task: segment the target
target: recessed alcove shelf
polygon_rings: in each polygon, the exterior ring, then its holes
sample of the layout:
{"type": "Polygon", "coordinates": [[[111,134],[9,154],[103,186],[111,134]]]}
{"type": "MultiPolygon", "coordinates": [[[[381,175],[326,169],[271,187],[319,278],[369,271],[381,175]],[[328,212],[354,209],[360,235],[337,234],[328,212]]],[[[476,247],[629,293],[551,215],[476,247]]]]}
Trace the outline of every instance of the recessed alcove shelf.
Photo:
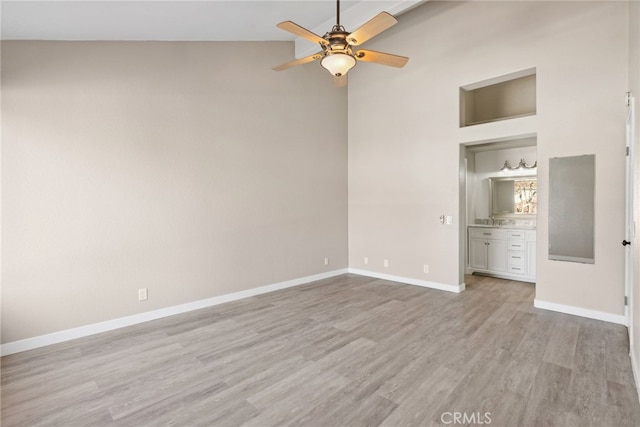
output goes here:
{"type": "Polygon", "coordinates": [[[536,69],[533,68],[460,87],[460,127],[470,126],[485,123],[533,115],[536,115],[536,69]]]}

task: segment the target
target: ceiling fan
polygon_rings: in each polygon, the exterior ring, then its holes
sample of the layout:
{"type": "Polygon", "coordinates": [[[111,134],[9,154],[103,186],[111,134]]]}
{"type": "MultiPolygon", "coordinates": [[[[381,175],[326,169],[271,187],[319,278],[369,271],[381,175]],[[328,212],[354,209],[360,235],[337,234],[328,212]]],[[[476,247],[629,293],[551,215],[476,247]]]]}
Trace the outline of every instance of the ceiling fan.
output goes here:
{"type": "Polygon", "coordinates": [[[337,0],[337,12],[336,23],[331,30],[321,37],[291,21],[284,21],[278,24],[277,27],[318,44],[322,50],[314,54],[273,67],[276,72],[321,59],[321,66],[329,71],[334,77],[334,86],[345,86],[347,82],[347,72],[357,64],[357,60],[401,68],[408,62],[409,58],[401,56],[369,50],[360,49],[354,52],[354,47],[359,46],[397,23],[397,19],[386,12],[381,12],[356,30],[350,33],[340,24],[340,0],[337,0]]]}

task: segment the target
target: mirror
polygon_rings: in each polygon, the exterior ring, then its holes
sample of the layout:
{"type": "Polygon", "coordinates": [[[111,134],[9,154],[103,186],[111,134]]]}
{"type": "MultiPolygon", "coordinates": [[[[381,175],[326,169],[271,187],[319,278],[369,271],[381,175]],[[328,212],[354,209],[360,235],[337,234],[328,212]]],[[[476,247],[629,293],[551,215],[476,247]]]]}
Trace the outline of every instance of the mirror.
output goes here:
{"type": "Polygon", "coordinates": [[[535,217],[537,213],[537,176],[517,176],[515,177],[501,177],[489,178],[490,184],[490,210],[492,217],[507,217],[530,218],[535,217]]]}

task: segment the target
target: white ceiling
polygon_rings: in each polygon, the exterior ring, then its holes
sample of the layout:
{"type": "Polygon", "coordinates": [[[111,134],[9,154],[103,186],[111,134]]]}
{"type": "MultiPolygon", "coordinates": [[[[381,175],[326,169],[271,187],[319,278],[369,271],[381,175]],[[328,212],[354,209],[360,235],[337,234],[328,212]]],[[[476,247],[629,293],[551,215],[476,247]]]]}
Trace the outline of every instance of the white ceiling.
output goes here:
{"type": "MultiPolygon", "coordinates": [[[[275,27],[278,22],[290,20],[321,35],[328,31],[335,22],[336,4],[334,0],[276,0],[178,1],[50,1],[3,1],[1,5],[1,36],[3,40],[134,40],[191,41],[254,41],[271,40],[278,41],[295,40],[293,35],[275,27]]],[[[384,9],[396,16],[426,0],[360,0],[341,2],[341,22],[348,31],[352,31],[384,9]]],[[[296,56],[313,53],[318,48],[305,40],[296,40],[296,56]]]]}

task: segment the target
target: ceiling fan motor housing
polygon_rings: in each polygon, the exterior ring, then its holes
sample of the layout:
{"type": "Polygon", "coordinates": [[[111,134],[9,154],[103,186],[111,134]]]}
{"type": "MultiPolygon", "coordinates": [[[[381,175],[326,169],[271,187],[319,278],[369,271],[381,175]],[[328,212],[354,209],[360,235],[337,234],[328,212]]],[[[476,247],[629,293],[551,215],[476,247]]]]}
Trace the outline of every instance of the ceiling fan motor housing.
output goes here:
{"type": "Polygon", "coordinates": [[[336,27],[330,32],[325,34],[323,38],[328,42],[325,44],[321,44],[321,46],[326,53],[327,50],[334,51],[343,51],[350,50],[350,45],[347,40],[347,36],[351,33],[346,32],[342,26],[340,31],[336,31],[336,27]]]}

